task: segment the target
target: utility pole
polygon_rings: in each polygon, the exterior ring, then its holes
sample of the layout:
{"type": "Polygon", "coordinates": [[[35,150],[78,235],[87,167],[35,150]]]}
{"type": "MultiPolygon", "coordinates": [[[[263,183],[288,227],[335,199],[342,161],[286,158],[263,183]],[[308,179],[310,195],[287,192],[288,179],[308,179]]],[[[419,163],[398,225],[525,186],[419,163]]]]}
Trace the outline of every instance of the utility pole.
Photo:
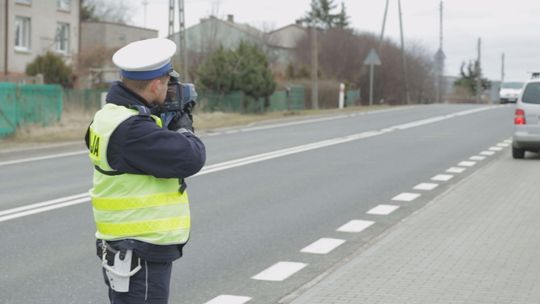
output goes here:
{"type": "Polygon", "coordinates": [[[436,92],[436,103],[442,103],[444,94],[443,80],[444,74],[444,67],[445,55],[443,51],[443,1],[441,0],[440,5],[440,29],[439,49],[435,56],[436,67],[437,71],[436,92]]]}
{"type": "Polygon", "coordinates": [[[174,38],[172,36],[174,32],[174,20],[175,16],[174,11],[175,0],[169,0],[169,6],[168,31],[168,35],[170,39],[174,38]]]}
{"type": "Polygon", "coordinates": [[[406,59],[404,43],[403,25],[402,18],[401,0],[398,0],[399,18],[400,28],[401,44],[402,60],[403,72],[403,76],[405,88],[405,96],[407,104],[410,104],[409,88],[408,83],[407,67],[406,63],[406,59]]]}
{"type": "Polygon", "coordinates": [[[312,24],[311,27],[311,68],[312,90],[311,98],[312,104],[312,109],[319,109],[318,98],[318,46],[317,35],[318,35],[317,31],[316,24],[312,24]]]}
{"type": "Polygon", "coordinates": [[[480,103],[481,101],[481,79],[482,75],[481,66],[481,38],[478,38],[478,46],[477,44],[478,55],[476,68],[477,72],[476,85],[476,103],[480,103]]]}
{"type": "Polygon", "coordinates": [[[146,29],[147,23],[147,6],[149,2],[147,1],[149,0],[143,0],[142,3],[142,4],[144,8],[144,26],[146,29]]]}
{"type": "Polygon", "coordinates": [[[501,85],[504,81],[505,77],[505,53],[502,53],[501,60],[501,85]]]}
{"type": "Polygon", "coordinates": [[[188,56],[187,51],[188,53],[187,45],[185,23],[185,17],[184,12],[185,14],[184,0],[178,0],[179,4],[179,58],[182,63],[182,70],[183,78],[184,82],[189,82],[188,65],[188,56]]]}
{"type": "Polygon", "coordinates": [[[384,14],[383,20],[380,37],[379,42],[379,48],[382,43],[384,36],[385,27],[387,18],[388,8],[389,4],[389,0],[386,0],[386,2],[384,14]]]}

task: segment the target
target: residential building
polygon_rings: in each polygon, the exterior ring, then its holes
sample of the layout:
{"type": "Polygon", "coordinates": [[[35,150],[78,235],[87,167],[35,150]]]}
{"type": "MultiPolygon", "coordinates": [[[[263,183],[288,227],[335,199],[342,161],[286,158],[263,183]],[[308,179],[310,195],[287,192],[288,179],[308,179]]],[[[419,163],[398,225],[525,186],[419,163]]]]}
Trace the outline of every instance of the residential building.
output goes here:
{"type": "MultiPolygon", "coordinates": [[[[256,28],[246,24],[235,22],[233,15],[228,15],[226,20],[211,16],[201,19],[199,23],[186,29],[186,40],[188,52],[191,54],[204,55],[212,52],[221,46],[226,49],[234,49],[242,42],[253,44],[259,46],[266,55],[274,69],[283,69],[290,62],[294,60],[294,51],[297,41],[307,32],[304,28],[298,24],[289,25],[277,30],[266,33],[256,28]]],[[[176,32],[171,38],[176,42],[180,41],[176,32]]]]}
{"type": "Polygon", "coordinates": [[[79,70],[83,75],[80,75],[79,82],[80,87],[92,87],[119,79],[119,70],[112,62],[112,56],[115,51],[129,43],[140,40],[158,37],[158,30],[151,29],[110,22],[101,22],[85,21],[81,23],[81,47],[79,59],[80,63],[79,70]]]}
{"type": "Polygon", "coordinates": [[[129,43],[134,41],[158,37],[158,30],[151,29],[110,22],[95,22],[85,21],[81,23],[81,51],[83,51],[94,48],[118,49],[129,43]]]}
{"type": "Polygon", "coordinates": [[[0,0],[0,77],[15,77],[24,75],[27,64],[31,62],[38,56],[50,52],[60,55],[67,64],[73,64],[79,51],[80,7],[80,1],[76,0],[0,0]]]}

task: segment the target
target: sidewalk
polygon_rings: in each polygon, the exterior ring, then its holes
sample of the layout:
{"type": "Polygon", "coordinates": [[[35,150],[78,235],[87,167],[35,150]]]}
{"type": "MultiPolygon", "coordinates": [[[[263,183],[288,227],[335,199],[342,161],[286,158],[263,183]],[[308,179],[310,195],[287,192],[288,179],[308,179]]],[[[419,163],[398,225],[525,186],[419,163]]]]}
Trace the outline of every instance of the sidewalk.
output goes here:
{"type": "Polygon", "coordinates": [[[324,278],[292,302],[292,304],[399,303],[491,303],[540,303],[540,161],[537,157],[520,161],[513,160],[509,155],[505,155],[474,174],[397,226],[385,236],[324,278]]]}

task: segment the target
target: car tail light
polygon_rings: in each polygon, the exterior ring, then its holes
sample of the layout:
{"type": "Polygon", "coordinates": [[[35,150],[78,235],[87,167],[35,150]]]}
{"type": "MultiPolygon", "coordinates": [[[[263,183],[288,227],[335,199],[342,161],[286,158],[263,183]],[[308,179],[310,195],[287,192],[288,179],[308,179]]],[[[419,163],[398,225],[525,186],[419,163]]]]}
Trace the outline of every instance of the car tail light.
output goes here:
{"type": "Polygon", "coordinates": [[[526,123],[525,114],[524,110],[520,109],[516,109],[515,112],[514,124],[517,125],[525,125],[526,123]]]}

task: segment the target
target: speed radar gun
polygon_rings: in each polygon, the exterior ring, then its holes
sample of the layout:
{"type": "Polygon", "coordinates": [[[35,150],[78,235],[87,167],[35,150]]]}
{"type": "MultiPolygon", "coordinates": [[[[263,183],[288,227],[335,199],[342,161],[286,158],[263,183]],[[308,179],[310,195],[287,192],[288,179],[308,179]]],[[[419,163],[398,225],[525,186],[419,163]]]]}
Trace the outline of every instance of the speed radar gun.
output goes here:
{"type": "Polygon", "coordinates": [[[197,102],[197,93],[193,84],[189,83],[181,83],[179,80],[179,74],[173,70],[169,74],[168,90],[164,105],[158,107],[158,112],[161,117],[163,123],[163,127],[166,128],[176,115],[188,114],[191,120],[192,118],[192,112],[197,102]]]}

